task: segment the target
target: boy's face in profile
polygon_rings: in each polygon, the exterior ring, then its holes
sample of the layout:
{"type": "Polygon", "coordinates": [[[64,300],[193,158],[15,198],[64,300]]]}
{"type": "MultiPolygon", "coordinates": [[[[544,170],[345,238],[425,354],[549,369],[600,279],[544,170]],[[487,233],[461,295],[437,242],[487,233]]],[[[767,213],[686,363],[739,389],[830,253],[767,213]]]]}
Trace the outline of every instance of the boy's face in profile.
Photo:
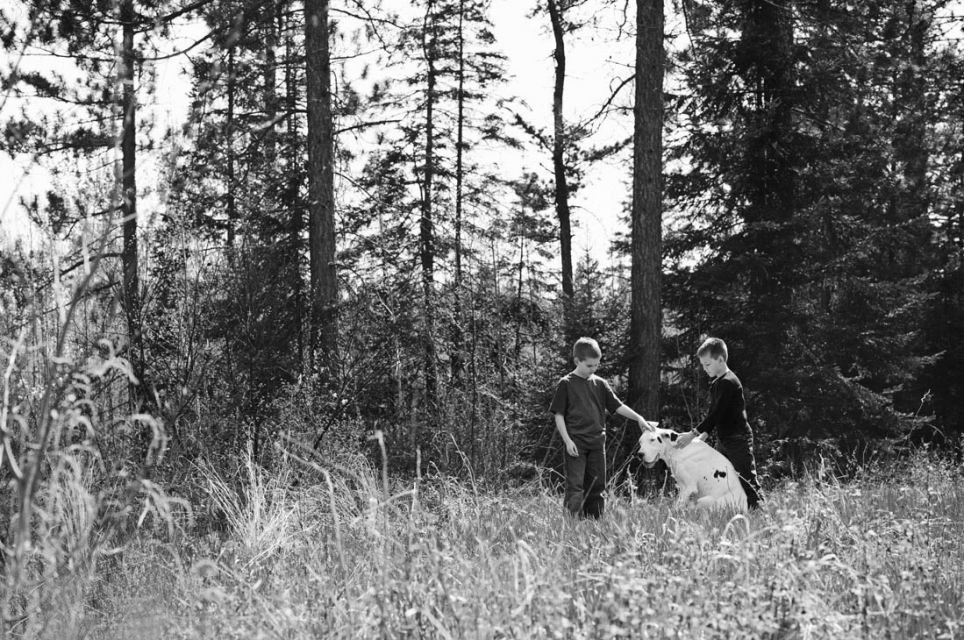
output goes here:
{"type": "Polygon", "coordinates": [[[718,377],[726,373],[727,369],[726,360],[722,357],[716,358],[708,354],[699,357],[700,363],[704,371],[712,378],[718,377]]]}
{"type": "Polygon", "coordinates": [[[575,358],[576,367],[575,374],[584,378],[588,378],[595,372],[598,367],[600,362],[600,358],[591,358],[583,359],[575,358]]]}

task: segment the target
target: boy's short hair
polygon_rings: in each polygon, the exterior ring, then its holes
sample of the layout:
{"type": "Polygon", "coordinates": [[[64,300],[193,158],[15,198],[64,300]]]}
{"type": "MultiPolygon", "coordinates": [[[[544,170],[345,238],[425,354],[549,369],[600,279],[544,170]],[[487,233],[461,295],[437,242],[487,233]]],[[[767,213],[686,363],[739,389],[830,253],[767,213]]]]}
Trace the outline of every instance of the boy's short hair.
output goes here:
{"type": "Polygon", "coordinates": [[[573,347],[573,359],[584,360],[591,358],[601,358],[602,353],[597,341],[594,339],[586,337],[580,337],[575,343],[573,347]]]}
{"type": "Polygon", "coordinates": [[[721,338],[709,337],[703,341],[697,351],[697,357],[702,357],[707,354],[714,358],[722,358],[725,362],[728,358],[728,350],[726,344],[721,338]]]}

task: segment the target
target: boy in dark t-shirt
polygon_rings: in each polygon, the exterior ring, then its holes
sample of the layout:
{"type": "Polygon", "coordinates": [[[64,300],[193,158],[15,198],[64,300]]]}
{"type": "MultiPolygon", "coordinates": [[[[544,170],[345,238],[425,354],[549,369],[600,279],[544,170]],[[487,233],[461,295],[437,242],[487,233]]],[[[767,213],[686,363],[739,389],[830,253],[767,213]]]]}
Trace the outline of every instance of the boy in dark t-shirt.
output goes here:
{"type": "Polygon", "coordinates": [[[705,439],[704,435],[716,429],[719,449],[733,464],[740,477],[741,484],[746,494],[749,508],[754,510],[763,501],[753,453],[753,435],[748,422],[743,387],[737,376],[727,366],[728,352],[725,342],[718,338],[706,338],[696,353],[704,370],[710,377],[710,388],[711,402],[708,414],[692,432],[681,434],[676,445],[682,448],[695,438],[705,439]]]}
{"type": "Polygon", "coordinates": [[[573,347],[573,359],[577,367],[558,382],[550,407],[557,430],[562,438],[567,454],[564,458],[566,478],[565,507],[572,516],[599,518],[603,514],[604,506],[603,492],[606,480],[605,443],[605,418],[607,412],[624,416],[639,423],[641,429],[655,429],[656,423],[649,423],[618,399],[607,382],[594,374],[602,355],[597,342],[590,338],[580,338],[573,347]]]}

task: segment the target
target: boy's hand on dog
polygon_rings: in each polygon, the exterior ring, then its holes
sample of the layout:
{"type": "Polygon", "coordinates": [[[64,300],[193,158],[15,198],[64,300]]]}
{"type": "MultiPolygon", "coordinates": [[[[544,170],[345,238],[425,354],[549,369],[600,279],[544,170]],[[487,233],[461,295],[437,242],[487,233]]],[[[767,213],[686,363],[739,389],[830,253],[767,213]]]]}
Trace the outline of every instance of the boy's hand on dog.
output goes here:
{"type": "Polygon", "coordinates": [[[691,442],[695,439],[702,439],[702,434],[694,430],[689,432],[684,433],[679,436],[676,444],[677,448],[682,448],[687,446],[691,442]]]}

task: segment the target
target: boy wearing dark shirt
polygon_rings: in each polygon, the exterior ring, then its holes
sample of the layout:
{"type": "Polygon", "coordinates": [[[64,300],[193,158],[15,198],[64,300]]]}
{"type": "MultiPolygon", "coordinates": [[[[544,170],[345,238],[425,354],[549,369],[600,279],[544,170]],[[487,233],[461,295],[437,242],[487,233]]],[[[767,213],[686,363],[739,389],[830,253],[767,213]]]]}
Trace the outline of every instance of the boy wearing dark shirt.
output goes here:
{"type": "Polygon", "coordinates": [[[602,354],[597,342],[590,338],[580,338],[573,347],[573,357],[576,368],[558,382],[550,407],[557,430],[562,438],[567,454],[564,458],[566,478],[565,507],[574,516],[600,518],[604,509],[603,492],[606,480],[605,443],[605,418],[607,412],[621,415],[639,423],[641,429],[654,429],[656,425],[649,423],[618,399],[607,382],[594,374],[599,365],[602,354]]]}
{"type": "Polygon", "coordinates": [[[684,446],[697,437],[705,439],[704,435],[716,429],[720,450],[733,464],[740,477],[741,484],[746,494],[749,508],[754,510],[763,501],[753,454],[753,435],[748,422],[743,387],[737,376],[727,366],[728,352],[725,342],[718,338],[707,338],[698,349],[697,355],[704,370],[711,378],[710,385],[711,404],[708,414],[692,432],[682,434],[678,440],[678,446],[684,446]]]}

